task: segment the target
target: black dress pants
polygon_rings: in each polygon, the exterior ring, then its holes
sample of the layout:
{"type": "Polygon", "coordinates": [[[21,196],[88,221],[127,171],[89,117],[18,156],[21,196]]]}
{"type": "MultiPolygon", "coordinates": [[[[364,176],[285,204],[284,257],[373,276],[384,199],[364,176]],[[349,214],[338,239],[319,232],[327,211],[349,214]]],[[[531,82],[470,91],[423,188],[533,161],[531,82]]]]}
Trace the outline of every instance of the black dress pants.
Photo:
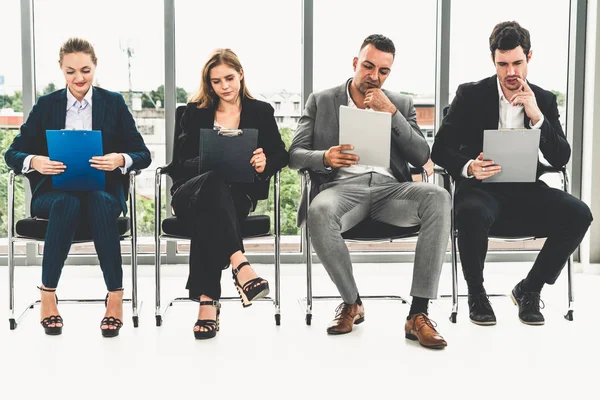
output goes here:
{"type": "Polygon", "coordinates": [[[580,244],[593,218],[590,210],[586,204],[573,196],[561,190],[551,188],[542,181],[531,183],[483,183],[474,179],[461,181],[458,187],[455,201],[456,223],[458,231],[458,242],[463,272],[471,293],[476,289],[483,288],[483,271],[488,245],[488,236],[502,232],[515,236],[531,236],[547,238],[528,276],[541,282],[553,285],[570,256],[580,244]]]}
{"type": "Polygon", "coordinates": [[[188,225],[191,236],[189,275],[186,287],[189,291],[190,298],[197,299],[203,294],[217,301],[221,295],[221,287],[220,283],[222,270],[228,267],[231,255],[238,251],[244,252],[240,224],[248,216],[252,203],[249,197],[234,186],[227,185],[215,172],[208,172],[191,179],[178,188],[173,196],[172,205],[177,218],[184,220],[188,225]]]}

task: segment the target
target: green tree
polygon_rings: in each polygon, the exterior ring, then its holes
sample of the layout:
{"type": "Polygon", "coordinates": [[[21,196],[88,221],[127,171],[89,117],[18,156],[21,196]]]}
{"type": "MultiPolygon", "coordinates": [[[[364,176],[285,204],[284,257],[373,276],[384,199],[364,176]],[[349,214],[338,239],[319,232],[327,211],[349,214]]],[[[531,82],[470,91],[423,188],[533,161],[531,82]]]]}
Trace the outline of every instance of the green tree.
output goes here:
{"type": "Polygon", "coordinates": [[[47,94],[51,93],[57,90],[57,89],[54,83],[51,82],[44,88],[43,93],[44,95],[47,94]]]}
{"type": "MultiPolygon", "coordinates": [[[[144,96],[142,98],[142,108],[155,108],[155,104],[159,101],[162,103],[160,108],[164,108],[164,85],[160,85],[157,89],[149,92],[144,92],[144,96]]],[[[187,103],[188,94],[186,90],[177,86],[176,91],[176,103],[187,103]]]]}
{"type": "Polygon", "coordinates": [[[22,91],[15,91],[13,95],[11,96],[4,95],[0,97],[0,109],[5,108],[10,108],[17,112],[23,112],[23,108],[22,91]]]}
{"type": "MultiPolygon", "coordinates": [[[[293,171],[286,167],[280,173],[280,218],[281,235],[299,235],[299,229],[296,225],[296,217],[301,195],[300,179],[297,171],[293,171]]],[[[270,194],[269,199],[259,202],[254,214],[265,214],[270,216],[272,224],[274,223],[273,204],[274,199],[272,195],[274,182],[275,181],[271,180],[270,194]]],[[[280,132],[286,148],[289,149],[294,133],[293,129],[287,128],[281,128],[280,132]]]]}
{"type": "Polygon", "coordinates": [[[557,97],[557,102],[558,106],[564,106],[566,98],[565,94],[559,91],[553,90],[550,91],[557,97]]]}
{"type": "MultiPolygon", "coordinates": [[[[8,175],[9,169],[4,160],[4,156],[6,151],[12,142],[14,138],[18,133],[18,130],[0,130],[0,156],[2,160],[0,163],[0,237],[7,237],[8,233],[8,186],[8,175]]],[[[25,193],[24,189],[25,181],[25,177],[18,177],[15,181],[15,219],[20,219],[25,217],[25,193]]]]}

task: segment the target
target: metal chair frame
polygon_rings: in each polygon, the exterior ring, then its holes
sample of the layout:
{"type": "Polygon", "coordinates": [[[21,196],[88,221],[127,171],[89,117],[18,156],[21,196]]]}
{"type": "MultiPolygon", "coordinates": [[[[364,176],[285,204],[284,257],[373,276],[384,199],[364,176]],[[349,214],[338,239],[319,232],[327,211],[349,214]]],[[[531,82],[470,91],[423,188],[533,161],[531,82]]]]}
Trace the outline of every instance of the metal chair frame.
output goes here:
{"type": "MultiPolygon", "coordinates": [[[[180,302],[187,302],[196,301],[186,297],[177,297],[168,302],[164,309],[161,308],[161,282],[160,271],[161,267],[160,248],[160,240],[173,241],[190,240],[190,238],[185,236],[177,236],[162,233],[161,203],[162,183],[162,175],[165,174],[163,166],[156,169],[155,178],[155,285],[155,314],[156,326],[161,326],[163,321],[163,317],[171,306],[175,303],[180,302]]],[[[273,235],[274,241],[275,292],[274,297],[268,296],[254,301],[272,301],[275,308],[275,314],[274,314],[276,325],[280,325],[281,318],[280,303],[280,173],[278,170],[274,176],[274,231],[273,235]]],[[[220,301],[230,301],[234,300],[239,301],[239,297],[221,297],[220,301]]],[[[263,237],[268,235],[252,236],[255,237],[263,237]]]]}
{"type": "MultiPolygon", "coordinates": [[[[22,236],[17,234],[15,228],[14,205],[14,184],[16,174],[10,169],[8,179],[8,251],[9,291],[9,321],[11,330],[16,329],[19,323],[28,311],[41,303],[39,300],[30,303],[20,315],[16,317],[14,304],[15,290],[14,286],[15,276],[14,244],[18,241],[44,243],[43,239],[22,236]]],[[[132,303],[132,318],[134,327],[138,328],[139,320],[139,314],[137,288],[138,277],[137,264],[137,227],[135,198],[136,194],[135,181],[136,176],[141,172],[137,170],[131,170],[128,175],[129,187],[130,229],[128,233],[120,236],[120,241],[131,240],[132,293],[130,299],[123,299],[123,303],[132,303]]],[[[60,304],[103,304],[106,299],[61,299],[60,304]]],[[[92,239],[87,240],[74,240],[73,243],[84,243],[92,241],[92,239]]],[[[140,301],[140,309],[142,304],[140,301]]]]}

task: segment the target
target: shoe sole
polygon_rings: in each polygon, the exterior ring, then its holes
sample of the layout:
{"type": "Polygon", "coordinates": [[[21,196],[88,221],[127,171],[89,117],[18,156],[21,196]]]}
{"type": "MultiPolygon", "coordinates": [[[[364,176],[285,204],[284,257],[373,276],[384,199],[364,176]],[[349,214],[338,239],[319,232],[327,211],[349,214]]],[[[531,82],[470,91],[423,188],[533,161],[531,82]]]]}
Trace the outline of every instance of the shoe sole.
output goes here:
{"type": "MultiPolygon", "coordinates": [[[[526,325],[538,326],[546,324],[545,323],[545,321],[535,322],[529,322],[525,321],[520,318],[519,317],[520,322],[526,325]]],[[[518,307],[518,303],[511,290],[510,297],[511,299],[514,304],[514,305],[518,307]]]]}
{"type": "MultiPolygon", "coordinates": [[[[424,347],[429,349],[433,349],[438,350],[443,349],[448,346],[446,345],[426,345],[419,342],[420,345],[424,347]]],[[[405,334],[405,338],[414,341],[418,341],[418,337],[414,335],[407,333],[405,334]]]]}
{"type": "MultiPolygon", "coordinates": [[[[347,332],[329,331],[328,329],[327,333],[330,335],[340,335],[347,334],[352,332],[352,330],[351,330],[347,332]]],[[[354,325],[358,325],[362,323],[365,320],[364,316],[354,321],[354,325]]]]}
{"type": "Polygon", "coordinates": [[[252,300],[249,300],[246,294],[242,288],[236,284],[236,288],[240,297],[243,307],[244,308],[250,307],[252,305],[252,301],[260,299],[265,297],[270,294],[270,290],[268,287],[263,290],[256,295],[252,300]]]}
{"type": "Polygon", "coordinates": [[[472,320],[474,319],[470,319],[470,321],[474,324],[482,326],[490,326],[495,325],[498,323],[495,321],[483,322],[472,320]]]}
{"type": "Polygon", "coordinates": [[[108,338],[116,337],[119,335],[119,331],[116,329],[101,329],[102,333],[102,336],[108,338]]]}

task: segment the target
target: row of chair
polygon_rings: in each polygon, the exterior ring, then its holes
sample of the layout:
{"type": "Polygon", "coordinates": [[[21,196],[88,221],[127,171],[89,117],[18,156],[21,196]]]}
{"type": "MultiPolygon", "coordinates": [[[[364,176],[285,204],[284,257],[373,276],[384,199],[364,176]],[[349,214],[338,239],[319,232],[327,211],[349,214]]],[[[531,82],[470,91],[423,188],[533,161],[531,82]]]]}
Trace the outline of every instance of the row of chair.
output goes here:
{"type": "MultiPolygon", "coordinates": [[[[10,329],[15,329],[19,321],[27,311],[37,305],[39,301],[29,304],[24,312],[17,318],[15,314],[14,300],[15,262],[14,245],[16,241],[44,242],[48,221],[40,218],[27,218],[14,222],[14,172],[10,170],[8,182],[8,253],[9,287],[9,315],[10,329]]],[[[169,302],[165,308],[161,307],[161,269],[160,240],[173,241],[190,240],[191,236],[184,222],[173,216],[162,220],[161,213],[162,178],[166,171],[165,167],[158,167],[155,174],[155,321],[157,326],[162,326],[164,313],[176,302],[190,301],[189,297],[178,297],[169,302]]],[[[272,236],[274,240],[274,268],[275,282],[274,298],[268,297],[261,300],[273,302],[275,309],[275,321],[278,326],[281,320],[280,301],[280,175],[278,171],[274,177],[273,193],[274,199],[274,232],[270,228],[271,223],[269,215],[250,215],[241,226],[243,238],[272,236]]],[[[131,171],[124,179],[125,188],[129,198],[130,217],[120,217],[118,223],[121,241],[131,241],[131,261],[132,277],[131,298],[123,300],[132,305],[132,315],[134,328],[138,326],[137,265],[137,231],[135,202],[136,192],[135,180],[140,171],[131,171]]],[[[402,228],[368,219],[342,234],[347,241],[380,241],[414,240],[419,233],[419,226],[402,228]]],[[[452,309],[450,320],[456,324],[458,311],[458,257],[457,242],[458,232],[455,226],[454,213],[454,181],[444,170],[436,170],[452,197],[451,240],[452,282],[452,309]]],[[[339,298],[339,296],[314,296],[312,292],[312,255],[309,229],[305,225],[302,230],[302,239],[306,257],[306,279],[305,320],[307,325],[311,325],[313,300],[339,298]]],[[[537,239],[526,232],[515,232],[513,222],[504,220],[491,226],[491,240],[510,241],[537,239]]],[[[573,321],[573,292],[572,261],[570,257],[567,268],[568,284],[568,310],[564,318],[573,321]]],[[[74,243],[80,243],[93,241],[88,227],[83,222],[75,235],[74,243]]],[[[307,203],[310,198],[311,176],[309,171],[300,171],[307,203]]],[[[173,148],[177,148],[181,130],[179,122],[185,107],[178,107],[176,115],[176,124],[173,148]]],[[[568,175],[566,169],[547,169],[547,173],[560,173],[563,191],[569,191],[568,175]]],[[[379,299],[407,301],[399,295],[368,295],[360,296],[367,299],[379,299]]],[[[61,303],[103,303],[105,299],[61,299],[61,303]]],[[[420,167],[411,172],[421,174],[423,182],[428,182],[427,173],[420,167]]],[[[221,300],[239,300],[238,298],[226,297],[221,300]]]]}

